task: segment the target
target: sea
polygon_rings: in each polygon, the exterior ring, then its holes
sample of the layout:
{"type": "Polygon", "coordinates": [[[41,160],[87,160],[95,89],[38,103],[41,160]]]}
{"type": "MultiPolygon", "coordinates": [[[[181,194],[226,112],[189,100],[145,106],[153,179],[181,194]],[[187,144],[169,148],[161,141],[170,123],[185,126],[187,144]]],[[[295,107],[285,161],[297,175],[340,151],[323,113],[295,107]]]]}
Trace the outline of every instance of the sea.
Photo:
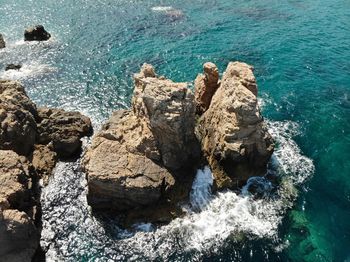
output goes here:
{"type": "Polygon", "coordinates": [[[85,174],[81,172],[79,159],[72,162],[59,162],[47,186],[42,189],[43,226],[41,244],[46,254],[46,261],[328,261],[350,262],[350,0],[102,0],[0,0],[0,30],[8,46],[0,52],[0,78],[20,80],[31,99],[39,105],[80,111],[91,118],[96,132],[113,111],[129,107],[133,90],[132,77],[144,62],[152,64],[158,73],[175,81],[188,82],[189,88],[206,61],[214,62],[222,73],[230,61],[241,61],[254,65],[259,91],[259,103],[269,130],[276,142],[276,149],[267,171],[281,177],[281,183],[277,188],[265,178],[251,178],[239,192],[227,191],[214,194],[211,190],[212,176],[208,167],[198,171],[187,203],[183,205],[186,215],[162,226],[145,223],[136,224],[127,230],[119,226],[117,218],[104,218],[93,216],[86,200],[87,186],[85,174]],[[24,42],[24,29],[41,23],[53,37],[47,42],[24,42]],[[19,71],[3,71],[8,63],[23,64],[19,71]],[[258,189],[261,197],[253,196],[247,189],[252,182],[258,189]]]}

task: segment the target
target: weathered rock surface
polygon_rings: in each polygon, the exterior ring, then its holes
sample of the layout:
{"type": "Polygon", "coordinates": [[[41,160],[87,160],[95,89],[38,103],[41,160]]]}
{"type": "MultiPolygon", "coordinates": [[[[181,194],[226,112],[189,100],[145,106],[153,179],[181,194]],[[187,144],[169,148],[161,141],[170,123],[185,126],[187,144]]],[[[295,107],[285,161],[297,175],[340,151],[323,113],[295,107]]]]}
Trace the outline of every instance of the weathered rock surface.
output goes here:
{"type": "Polygon", "coordinates": [[[90,119],[77,112],[67,112],[61,109],[36,108],[35,104],[29,99],[23,87],[19,82],[13,81],[0,80],[0,261],[30,261],[36,251],[38,252],[40,232],[40,208],[38,187],[38,179],[43,178],[45,184],[55,165],[58,157],[71,157],[80,150],[81,144],[80,137],[91,134],[92,128],[90,119]]]}
{"type": "Polygon", "coordinates": [[[20,83],[13,81],[0,80],[0,149],[6,149],[13,150],[22,155],[26,155],[30,153],[36,140],[37,132],[36,120],[37,116],[36,106],[27,96],[23,87],[20,83]]]}
{"type": "Polygon", "coordinates": [[[58,158],[56,153],[53,148],[52,143],[51,143],[47,145],[42,145],[38,144],[34,146],[34,150],[30,157],[31,162],[37,173],[39,177],[43,179],[43,185],[47,185],[49,177],[50,177],[57,162],[58,158]]]}
{"type": "Polygon", "coordinates": [[[228,66],[223,76],[220,86],[212,98],[211,104],[206,112],[201,116],[196,127],[196,131],[198,138],[201,142],[203,152],[207,159],[213,172],[217,188],[233,188],[242,185],[249,177],[261,175],[265,173],[267,164],[273,152],[274,145],[261,116],[257,101],[257,87],[252,67],[244,63],[236,62],[231,62],[228,66]]]}
{"type": "Polygon", "coordinates": [[[151,158],[155,160],[160,160],[165,167],[174,170],[178,169],[188,164],[193,164],[192,160],[198,158],[200,153],[197,140],[194,134],[195,116],[194,94],[187,88],[187,84],[183,83],[175,83],[170,80],[163,78],[157,78],[152,75],[148,76],[143,73],[149,65],[144,65],[140,74],[136,74],[134,78],[135,84],[134,95],[132,101],[132,108],[135,116],[146,121],[154,137],[158,150],[159,157],[151,158]]]}
{"type": "Polygon", "coordinates": [[[1,49],[6,47],[6,43],[5,42],[2,34],[0,34],[0,49],[1,49]]]}
{"type": "Polygon", "coordinates": [[[33,27],[32,27],[25,30],[24,35],[25,41],[44,41],[48,40],[51,36],[50,33],[47,32],[42,25],[38,25],[33,27]]]}
{"type": "Polygon", "coordinates": [[[73,157],[80,152],[82,143],[81,138],[92,134],[92,125],[90,119],[78,112],[71,112],[60,109],[38,108],[39,121],[38,122],[38,143],[45,144],[52,142],[53,149],[60,158],[68,158],[73,157]]]}
{"type": "Polygon", "coordinates": [[[38,247],[39,243],[39,235],[38,231],[33,222],[28,216],[25,212],[17,211],[19,210],[8,209],[0,213],[0,253],[1,261],[16,262],[30,262],[38,247]]]}
{"type": "Polygon", "coordinates": [[[12,70],[20,70],[22,67],[22,65],[18,64],[9,64],[5,67],[5,71],[12,70]]]}
{"type": "Polygon", "coordinates": [[[220,85],[219,80],[219,73],[218,69],[215,64],[211,63],[212,62],[208,62],[203,65],[204,74],[199,74],[195,80],[195,93],[196,111],[199,116],[206,111],[209,107],[213,96],[220,85]]]}
{"type": "Polygon", "coordinates": [[[89,202],[96,209],[107,209],[124,210],[130,208],[146,205],[157,202],[163,193],[173,186],[175,182],[173,177],[166,169],[161,167],[141,153],[137,151],[137,147],[141,147],[147,144],[146,138],[142,138],[144,130],[146,134],[149,130],[129,111],[116,111],[98,135],[94,138],[92,147],[90,148],[85,157],[85,170],[87,170],[89,190],[89,202]]]}
{"type": "Polygon", "coordinates": [[[34,223],[34,219],[36,215],[35,200],[35,192],[33,188],[33,177],[35,174],[33,169],[25,158],[9,150],[0,150],[0,258],[4,261],[30,261],[36,250],[39,244],[39,232],[34,223]]]}
{"type": "Polygon", "coordinates": [[[94,137],[92,145],[84,157],[83,165],[87,174],[89,190],[88,201],[95,210],[108,209],[123,210],[157,204],[161,201],[165,201],[176,184],[176,174],[180,172],[199,157],[199,146],[194,134],[194,127],[195,111],[192,94],[185,84],[173,82],[164,78],[156,77],[153,67],[149,65],[144,65],[140,73],[135,75],[135,88],[132,103],[132,110],[122,110],[116,111],[98,134],[94,137]]]}

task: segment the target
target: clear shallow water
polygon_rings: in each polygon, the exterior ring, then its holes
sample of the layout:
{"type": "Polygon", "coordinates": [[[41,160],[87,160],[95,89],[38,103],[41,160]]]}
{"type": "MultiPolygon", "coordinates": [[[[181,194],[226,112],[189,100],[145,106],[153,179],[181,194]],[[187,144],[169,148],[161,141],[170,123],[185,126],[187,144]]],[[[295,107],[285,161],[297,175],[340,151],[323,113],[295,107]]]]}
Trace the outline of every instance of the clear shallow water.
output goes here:
{"type": "MultiPolygon", "coordinates": [[[[97,127],[114,109],[128,107],[132,91],[131,76],[144,61],[154,64],[160,73],[177,81],[193,81],[203,62],[214,61],[222,72],[230,60],[242,60],[255,66],[260,95],[264,104],[263,113],[276,129],[285,122],[293,127],[283,129],[286,134],[291,130],[297,133],[288,147],[294,150],[290,155],[286,151],[279,153],[289,159],[298,156],[299,150],[314,162],[315,170],[311,180],[298,181],[300,194],[292,211],[282,216],[282,222],[277,231],[277,242],[266,237],[252,237],[240,244],[229,238],[217,247],[210,247],[204,254],[196,252],[178,253],[177,249],[166,258],[170,260],[195,258],[207,260],[238,260],[344,261],[350,259],[350,82],[350,4],[347,0],[273,1],[231,1],[227,0],[209,1],[114,1],[110,0],[90,1],[18,1],[0,0],[0,31],[7,41],[8,48],[0,52],[0,77],[15,78],[23,81],[31,98],[40,105],[57,106],[81,111],[89,115],[97,127]],[[43,24],[54,37],[47,43],[27,44],[22,41],[24,27],[39,23],[43,24]],[[1,69],[8,63],[23,63],[24,69],[16,74],[4,73],[1,69]]],[[[78,236],[88,240],[92,234],[102,239],[96,249],[98,254],[103,256],[99,248],[103,246],[104,236],[101,232],[77,231],[80,226],[89,223],[85,215],[75,218],[67,210],[65,220],[70,222],[62,233],[64,238],[68,231],[71,245],[79,246],[78,236]]],[[[84,190],[69,185],[69,179],[67,185],[56,192],[60,201],[72,190],[84,190]]],[[[305,159],[300,159],[304,164],[284,166],[288,174],[305,169],[305,159]]],[[[74,253],[77,249],[67,247],[79,260],[91,258],[86,252],[74,253]]],[[[92,249],[93,244],[86,240],[86,250],[92,249]]],[[[58,246],[66,245],[63,240],[58,246]]]]}

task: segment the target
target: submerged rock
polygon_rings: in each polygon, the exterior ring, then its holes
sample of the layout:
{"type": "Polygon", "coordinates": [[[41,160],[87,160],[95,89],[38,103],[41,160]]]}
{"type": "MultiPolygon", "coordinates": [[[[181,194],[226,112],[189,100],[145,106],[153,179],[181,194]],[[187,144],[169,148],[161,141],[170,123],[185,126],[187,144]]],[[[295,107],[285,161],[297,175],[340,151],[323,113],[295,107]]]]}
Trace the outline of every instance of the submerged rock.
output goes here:
{"type": "Polygon", "coordinates": [[[47,32],[42,25],[38,25],[33,27],[32,27],[25,30],[24,35],[25,41],[44,41],[48,40],[51,36],[50,33],[47,32]]]}
{"type": "Polygon", "coordinates": [[[6,43],[5,42],[2,34],[0,34],[0,49],[1,49],[6,47],[6,43]]]}
{"type": "Polygon", "coordinates": [[[208,109],[200,118],[196,127],[196,132],[198,137],[201,142],[203,152],[212,169],[216,185],[218,189],[227,188],[232,188],[243,185],[249,177],[264,175],[266,171],[267,164],[273,152],[274,144],[261,115],[257,101],[257,87],[252,67],[244,63],[236,62],[230,62],[223,76],[220,86],[212,98],[211,104],[208,109]]]}
{"type": "Polygon", "coordinates": [[[30,261],[39,245],[39,231],[34,223],[36,214],[36,196],[34,188],[33,178],[35,175],[34,171],[28,161],[14,152],[9,150],[0,150],[0,256],[2,261],[30,261]]]}
{"type": "Polygon", "coordinates": [[[37,134],[37,128],[36,124],[37,112],[35,104],[29,99],[22,85],[18,82],[14,81],[0,80],[0,149],[12,150],[22,155],[28,155],[32,150],[36,140],[37,134]]]}
{"type": "Polygon", "coordinates": [[[20,70],[22,67],[22,65],[18,64],[8,64],[5,69],[5,71],[12,70],[20,70]]]}
{"type": "Polygon", "coordinates": [[[76,156],[80,152],[82,143],[81,138],[92,134],[92,125],[90,119],[78,112],[70,112],[62,109],[40,108],[38,110],[39,119],[38,124],[38,144],[48,144],[52,141],[53,149],[60,158],[70,158],[76,156]]]}
{"type": "MultiPolygon", "coordinates": [[[[144,64],[140,73],[135,75],[135,88],[132,103],[132,110],[120,110],[115,112],[101,130],[94,138],[91,147],[84,156],[83,165],[87,174],[89,190],[88,199],[91,206],[96,210],[124,210],[152,205],[156,205],[161,201],[166,202],[177,183],[178,176],[181,171],[196,162],[199,156],[199,146],[194,133],[195,110],[193,100],[193,95],[184,83],[176,83],[161,77],[156,77],[153,67],[144,64]]],[[[191,176],[190,172],[186,175],[191,176]]]]}
{"type": "Polygon", "coordinates": [[[218,69],[215,64],[211,63],[212,62],[208,62],[203,65],[204,74],[199,74],[195,80],[195,93],[196,111],[199,115],[203,114],[209,107],[213,96],[220,85],[219,80],[219,73],[218,69]]]}

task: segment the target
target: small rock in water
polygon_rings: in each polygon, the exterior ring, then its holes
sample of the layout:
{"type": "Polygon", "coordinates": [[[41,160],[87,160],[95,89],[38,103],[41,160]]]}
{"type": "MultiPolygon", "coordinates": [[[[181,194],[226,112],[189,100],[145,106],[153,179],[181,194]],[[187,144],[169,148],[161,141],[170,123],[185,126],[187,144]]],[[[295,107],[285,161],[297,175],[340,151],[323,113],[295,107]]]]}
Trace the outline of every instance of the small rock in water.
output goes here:
{"type": "Polygon", "coordinates": [[[8,64],[5,69],[5,71],[12,70],[20,70],[22,67],[22,65],[18,64],[8,64]]]}
{"type": "Polygon", "coordinates": [[[42,25],[38,25],[33,27],[32,27],[25,30],[24,35],[25,41],[44,41],[48,40],[51,36],[50,33],[47,32],[42,25]]]}
{"type": "Polygon", "coordinates": [[[6,46],[4,39],[1,33],[0,36],[0,49],[7,47],[6,46]]]}

